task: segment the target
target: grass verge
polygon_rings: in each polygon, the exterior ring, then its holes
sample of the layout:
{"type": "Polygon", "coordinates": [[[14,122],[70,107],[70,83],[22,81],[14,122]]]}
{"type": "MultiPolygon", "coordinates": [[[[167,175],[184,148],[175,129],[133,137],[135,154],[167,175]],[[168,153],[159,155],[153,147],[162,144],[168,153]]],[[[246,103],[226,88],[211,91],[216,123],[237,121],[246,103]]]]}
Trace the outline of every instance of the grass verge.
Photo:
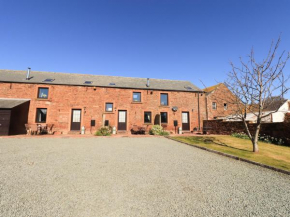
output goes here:
{"type": "Polygon", "coordinates": [[[252,153],[252,145],[250,140],[241,139],[230,136],[190,136],[186,137],[170,137],[175,140],[184,142],[224,153],[243,158],[249,160],[267,165],[281,169],[285,170],[290,171],[290,147],[282,146],[275,145],[262,142],[259,142],[259,153],[252,153]]]}

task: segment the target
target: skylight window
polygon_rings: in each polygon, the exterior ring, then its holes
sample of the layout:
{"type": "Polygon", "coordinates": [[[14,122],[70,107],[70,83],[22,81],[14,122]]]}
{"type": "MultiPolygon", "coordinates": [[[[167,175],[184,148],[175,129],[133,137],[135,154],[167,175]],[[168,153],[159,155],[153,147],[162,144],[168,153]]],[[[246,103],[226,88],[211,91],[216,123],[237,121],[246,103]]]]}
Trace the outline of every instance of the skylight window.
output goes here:
{"type": "Polygon", "coordinates": [[[192,90],[192,87],[188,86],[183,87],[188,90],[192,90]]]}
{"type": "Polygon", "coordinates": [[[92,84],[94,82],[90,81],[85,81],[84,84],[92,84]]]}
{"type": "Polygon", "coordinates": [[[46,79],[42,82],[52,82],[56,79],[46,79]]]}
{"type": "Polygon", "coordinates": [[[113,86],[114,85],[116,84],[114,83],[109,83],[109,85],[113,86]]]}

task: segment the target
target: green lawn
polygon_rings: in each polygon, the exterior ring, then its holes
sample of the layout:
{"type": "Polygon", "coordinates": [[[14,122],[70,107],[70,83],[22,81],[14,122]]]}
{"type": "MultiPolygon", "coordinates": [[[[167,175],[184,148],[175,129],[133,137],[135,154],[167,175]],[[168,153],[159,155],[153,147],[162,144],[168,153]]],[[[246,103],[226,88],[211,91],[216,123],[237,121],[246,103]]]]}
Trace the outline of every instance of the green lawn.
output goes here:
{"type": "Polygon", "coordinates": [[[210,149],[218,151],[243,158],[278,168],[290,171],[290,147],[282,146],[275,145],[262,142],[259,142],[259,153],[252,153],[252,145],[250,140],[236,138],[231,136],[218,135],[220,136],[199,136],[177,137],[172,137],[172,139],[185,142],[210,149]]]}

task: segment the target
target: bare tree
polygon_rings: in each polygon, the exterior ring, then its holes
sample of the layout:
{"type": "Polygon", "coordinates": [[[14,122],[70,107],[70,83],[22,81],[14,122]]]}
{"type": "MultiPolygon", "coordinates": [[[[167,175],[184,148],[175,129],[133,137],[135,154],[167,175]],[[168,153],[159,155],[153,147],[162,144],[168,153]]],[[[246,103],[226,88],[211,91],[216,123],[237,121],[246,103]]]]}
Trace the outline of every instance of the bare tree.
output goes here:
{"type": "Polygon", "coordinates": [[[290,57],[290,52],[286,56],[284,50],[279,57],[277,56],[277,52],[280,42],[280,36],[275,44],[273,41],[270,48],[267,57],[261,61],[257,61],[254,55],[254,50],[252,49],[247,62],[240,58],[240,66],[238,67],[231,62],[232,69],[228,74],[228,78],[225,84],[233,93],[236,97],[232,103],[236,105],[236,117],[240,119],[244,124],[245,130],[253,145],[253,152],[259,152],[258,143],[258,138],[263,118],[265,118],[275,111],[269,112],[265,114],[263,111],[266,107],[274,103],[277,98],[283,98],[285,93],[290,89],[285,86],[290,76],[285,76],[284,69],[286,63],[290,57]],[[248,123],[246,120],[248,113],[254,115],[256,124],[252,133],[249,129],[248,123]]]}

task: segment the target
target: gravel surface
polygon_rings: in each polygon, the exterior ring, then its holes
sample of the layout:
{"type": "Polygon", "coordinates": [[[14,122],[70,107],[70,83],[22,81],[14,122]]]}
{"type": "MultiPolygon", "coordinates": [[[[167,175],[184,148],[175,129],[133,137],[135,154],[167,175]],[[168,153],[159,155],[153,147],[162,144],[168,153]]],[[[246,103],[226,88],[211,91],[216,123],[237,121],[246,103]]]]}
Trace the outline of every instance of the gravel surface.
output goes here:
{"type": "Polygon", "coordinates": [[[155,137],[145,138],[21,138],[0,138],[0,216],[6,217],[15,216],[46,216],[51,217],[62,216],[81,217],[94,216],[221,216],[290,216],[290,177],[264,168],[231,159],[188,146],[168,139],[155,137]]]}

